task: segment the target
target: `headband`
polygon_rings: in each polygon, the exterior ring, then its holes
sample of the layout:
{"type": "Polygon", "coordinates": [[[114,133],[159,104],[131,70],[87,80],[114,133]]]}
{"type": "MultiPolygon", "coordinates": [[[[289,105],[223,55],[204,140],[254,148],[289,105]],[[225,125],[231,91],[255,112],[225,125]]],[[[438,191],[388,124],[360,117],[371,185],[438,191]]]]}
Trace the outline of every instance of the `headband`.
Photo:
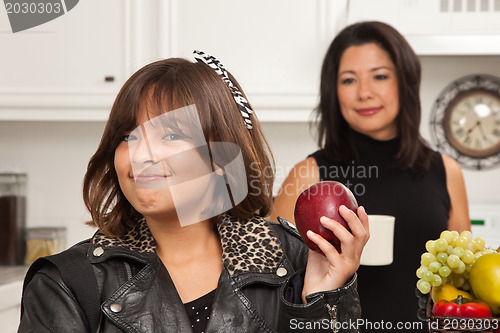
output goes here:
{"type": "Polygon", "coordinates": [[[228,74],[226,70],[219,60],[212,56],[208,55],[201,51],[195,50],[193,53],[195,59],[199,62],[205,63],[215,71],[222,79],[226,83],[229,88],[245,122],[246,126],[249,130],[252,129],[252,122],[250,118],[250,114],[253,114],[253,111],[247,100],[243,95],[241,91],[233,83],[230,79],[228,74]]]}

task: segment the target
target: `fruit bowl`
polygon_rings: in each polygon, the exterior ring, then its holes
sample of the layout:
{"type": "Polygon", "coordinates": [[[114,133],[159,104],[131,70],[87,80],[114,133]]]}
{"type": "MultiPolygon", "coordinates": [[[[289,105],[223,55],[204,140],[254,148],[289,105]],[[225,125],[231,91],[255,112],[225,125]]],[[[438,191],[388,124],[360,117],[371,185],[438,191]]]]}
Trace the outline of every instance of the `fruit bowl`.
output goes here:
{"type": "Polygon", "coordinates": [[[458,232],[445,230],[441,234],[439,239],[427,241],[425,245],[427,252],[422,254],[420,265],[416,272],[418,279],[416,293],[419,307],[418,318],[426,322],[430,332],[481,332],[500,333],[500,317],[498,293],[500,286],[500,254],[490,248],[485,247],[484,239],[477,237],[473,239],[469,231],[458,232]]]}
{"type": "Polygon", "coordinates": [[[500,332],[500,317],[475,318],[442,316],[436,316],[432,314],[433,302],[431,298],[426,295],[428,299],[426,307],[426,320],[429,328],[429,332],[433,333],[442,332],[454,333],[455,332],[487,332],[491,333],[500,332]]]}

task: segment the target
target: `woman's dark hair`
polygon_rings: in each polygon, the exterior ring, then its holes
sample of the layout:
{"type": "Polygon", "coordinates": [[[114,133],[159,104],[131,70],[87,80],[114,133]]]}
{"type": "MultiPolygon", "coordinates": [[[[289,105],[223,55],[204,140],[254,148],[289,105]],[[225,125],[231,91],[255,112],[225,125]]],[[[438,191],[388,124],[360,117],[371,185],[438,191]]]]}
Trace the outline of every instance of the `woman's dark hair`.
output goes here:
{"type": "Polygon", "coordinates": [[[403,36],[396,30],[385,23],[372,21],[373,22],[361,22],[345,27],[333,40],[325,56],[321,73],[320,102],[315,111],[319,121],[318,130],[318,145],[324,149],[325,157],[332,163],[347,163],[357,158],[356,149],[350,137],[349,126],[341,114],[337,93],[338,71],[341,58],[345,51],[352,46],[358,46],[370,43],[375,43],[388,53],[396,69],[399,95],[399,112],[396,119],[400,144],[394,167],[410,170],[418,174],[424,173],[429,167],[432,152],[425,140],[421,136],[419,130],[421,115],[420,93],[421,67],[419,59],[403,36]]]}
{"type": "MultiPolygon", "coordinates": [[[[115,151],[125,135],[137,127],[137,115],[141,105],[147,104],[148,114],[151,118],[180,107],[195,104],[206,142],[230,142],[239,147],[245,166],[247,184],[252,184],[248,189],[248,194],[242,202],[228,211],[232,216],[248,218],[256,214],[265,217],[270,213],[272,202],[272,189],[274,178],[274,161],[257,119],[251,114],[253,128],[248,130],[232,94],[227,85],[216,72],[204,63],[192,62],[177,57],[152,63],[140,69],[129,78],[119,92],[113,105],[98,148],[89,162],[83,184],[83,192],[84,202],[92,217],[91,225],[95,225],[108,236],[119,237],[125,234],[137,221],[141,216],[126,199],[120,188],[114,164],[115,151]]],[[[229,74],[231,81],[242,90],[235,79],[229,74]]]]}

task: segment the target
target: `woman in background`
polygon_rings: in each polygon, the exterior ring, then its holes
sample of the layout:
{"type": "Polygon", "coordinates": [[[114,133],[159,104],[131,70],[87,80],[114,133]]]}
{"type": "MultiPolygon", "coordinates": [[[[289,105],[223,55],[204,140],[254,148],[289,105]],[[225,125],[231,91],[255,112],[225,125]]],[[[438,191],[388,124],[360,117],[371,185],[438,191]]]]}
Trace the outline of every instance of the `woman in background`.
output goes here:
{"type": "MultiPolygon", "coordinates": [[[[390,26],[380,22],[362,22],[345,27],[331,43],[324,60],[321,76],[320,103],[316,111],[319,119],[318,129],[320,149],[296,165],[285,180],[276,198],[271,219],[281,216],[292,221],[296,198],[304,189],[321,180],[337,180],[348,186],[369,213],[396,216],[394,252],[394,262],[387,266],[359,266],[359,291],[362,307],[362,317],[371,323],[392,322],[394,329],[397,322],[416,322],[418,309],[415,295],[416,271],[420,264],[420,256],[425,250],[426,240],[438,238],[441,231],[447,229],[461,231],[470,229],[467,200],[463,176],[458,163],[449,157],[432,150],[419,133],[421,115],[420,96],[421,65],[417,56],[402,35],[390,26]]],[[[371,331],[367,325],[362,331],[371,331]]]]}

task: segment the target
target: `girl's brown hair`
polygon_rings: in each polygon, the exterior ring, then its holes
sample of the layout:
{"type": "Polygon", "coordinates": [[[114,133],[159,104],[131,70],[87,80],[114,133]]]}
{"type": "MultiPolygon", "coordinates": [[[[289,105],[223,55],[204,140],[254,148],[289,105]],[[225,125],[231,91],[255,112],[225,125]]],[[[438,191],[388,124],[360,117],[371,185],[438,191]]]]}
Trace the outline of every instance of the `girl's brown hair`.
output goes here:
{"type": "Polygon", "coordinates": [[[332,163],[347,163],[357,158],[356,150],[349,136],[348,125],[341,113],[337,93],[338,70],[341,58],[347,48],[371,43],[375,43],[388,53],[396,69],[398,85],[400,110],[396,120],[398,127],[398,136],[401,141],[395,167],[410,170],[418,174],[424,173],[429,167],[432,152],[420,134],[419,129],[421,118],[420,88],[421,72],[421,67],[419,59],[403,36],[396,30],[385,23],[374,21],[370,22],[361,22],[346,27],[334,38],[325,56],[321,72],[320,103],[316,110],[319,121],[318,130],[318,144],[324,151],[328,160],[332,163]]]}
{"type": "MultiPolygon", "coordinates": [[[[98,148],[89,161],[83,184],[83,192],[84,202],[92,217],[90,224],[96,226],[107,235],[117,237],[124,235],[137,221],[141,216],[126,199],[120,188],[114,165],[115,150],[125,135],[137,127],[137,116],[140,104],[147,98],[150,118],[184,106],[195,104],[197,109],[206,142],[231,142],[239,147],[244,161],[248,188],[248,194],[244,200],[229,211],[232,216],[248,218],[254,215],[266,216],[270,213],[272,202],[272,189],[274,178],[274,160],[255,115],[250,115],[254,128],[248,130],[235,101],[227,85],[215,71],[203,63],[195,63],[179,58],[171,58],[149,64],[139,70],[128,79],[118,94],[113,105],[98,148]]],[[[241,89],[235,79],[229,74],[232,82],[241,89]]]]}

